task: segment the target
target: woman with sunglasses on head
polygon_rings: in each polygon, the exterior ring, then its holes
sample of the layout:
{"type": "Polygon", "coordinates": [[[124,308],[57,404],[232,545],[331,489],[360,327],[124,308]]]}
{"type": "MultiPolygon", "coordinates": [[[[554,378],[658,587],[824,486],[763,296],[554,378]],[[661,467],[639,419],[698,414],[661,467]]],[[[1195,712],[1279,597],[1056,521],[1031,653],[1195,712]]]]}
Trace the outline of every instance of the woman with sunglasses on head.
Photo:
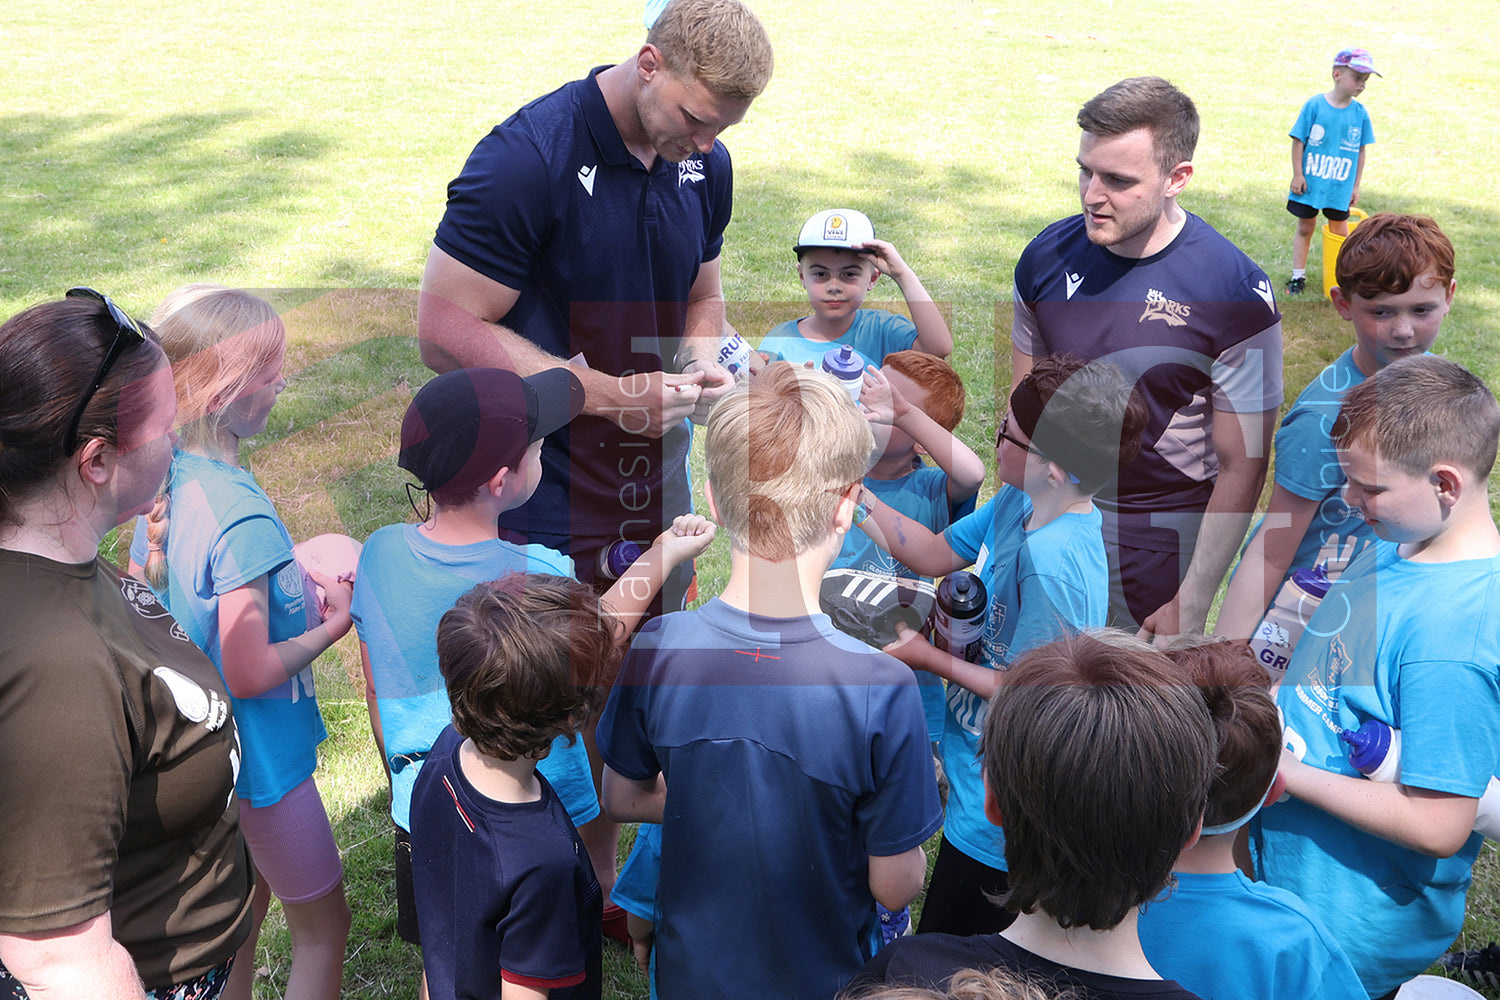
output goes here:
{"type": "Polygon", "coordinates": [[[238,759],[237,736],[224,685],[210,661],[187,639],[146,587],[124,576],[96,552],[105,532],[150,506],[170,463],[176,406],[168,366],[155,337],[96,291],[74,288],[64,300],[31,307],[0,326],[0,600],[5,608],[0,640],[0,997],[210,999],[221,992],[237,949],[249,933],[253,873],[239,829],[233,790],[238,759]]]}
{"type": "Polygon", "coordinates": [[[293,946],[286,1000],[338,1000],[351,917],[344,894],[340,856],[316,783],[317,747],[327,736],[315,697],[312,661],[352,627],[349,608],[357,550],[351,538],[327,536],[344,542],[344,561],[326,573],[299,564],[293,542],[270,499],[241,461],[241,442],[263,432],[277,397],[284,388],[285,329],[273,305],[246,291],[195,283],[170,293],[151,319],[172,364],[181,436],[162,497],[137,524],[131,552],[131,571],[146,581],[190,636],[218,666],[233,701],[244,749],[237,787],[242,829],[256,867],[255,924],[225,995],[232,1000],[250,1000],[257,935],[273,892],[281,902],[293,946]]]}

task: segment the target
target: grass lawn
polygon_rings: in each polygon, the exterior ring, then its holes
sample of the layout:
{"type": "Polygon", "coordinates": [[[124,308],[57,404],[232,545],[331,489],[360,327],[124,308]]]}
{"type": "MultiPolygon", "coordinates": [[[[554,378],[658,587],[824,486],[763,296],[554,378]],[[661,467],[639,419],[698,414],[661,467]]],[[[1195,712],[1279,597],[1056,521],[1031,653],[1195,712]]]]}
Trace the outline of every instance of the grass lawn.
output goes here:
{"type": "MultiPolygon", "coordinates": [[[[111,6],[9,5],[0,103],[0,315],[89,283],[143,316],[174,286],[204,280],[263,289],[287,314],[291,383],[249,460],[297,537],[338,529],[362,538],[377,526],[410,517],[394,460],[396,427],[412,391],[428,377],[413,343],[414,292],[446,188],[476,140],[522,103],[638,46],[640,4],[582,0],[565,6],[296,3],[119,0],[111,6]]],[[[1341,44],[1370,47],[1383,73],[1364,94],[1379,142],[1369,150],[1362,207],[1433,214],[1457,244],[1460,292],[1436,348],[1500,386],[1500,219],[1490,179],[1492,95],[1500,70],[1489,0],[1435,0],[1431,4],[1284,2],[910,0],[831,10],[783,0],[755,2],[776,43],[778,73],[745,120],[727,135],[737,171],[736,214],[722,256],[731,321],[751,338],[801,311],[790,249],[800,223],[816,209],[844,205],[865,210],[948,308],[972,404],[960,433],[984,456],[992,453],[996,388],[1008,385],[1009,276],[1022,246],[1047,223],[1077,210],[1074,113],[1085,99],[1121,77],[1151,72],[1169,77],[1197,100],[1205,125],[1184,205],[1219,227],[1281,284],[1290,269],[1287,130],[1302,100],[1328,86],[1327,62],[1341,44]]],[[[330,732],[318,778],[342,844],[355,920],[344,990],[349,997],[412,997],[417,958],[395,940],[385,783],[370,742],[352,637],[319,662],[321,702],[330,732]]],[[[1348,329],[1315,294],[1284,304],[1289,396],[1350,343],[1348,329]]],[[[1477,947],[1500,935],[1495,851],[1487,847],[1477,870],[1462,946],[1477,947]]],[[[262,936],[260,997],[280,995],[289,949],[279,928],[262,936]]],[[[644,978],[611,949],[606,996],[645,996],[644,978]]],[[[727,566],[721,542],[702,566],[702,591],[715,593],[727,566]]],[[[897,295],[884,281],[871,298],[897,295]]],[[[1316,245],[1308,282],[1319,276],[1316,245]]]]}

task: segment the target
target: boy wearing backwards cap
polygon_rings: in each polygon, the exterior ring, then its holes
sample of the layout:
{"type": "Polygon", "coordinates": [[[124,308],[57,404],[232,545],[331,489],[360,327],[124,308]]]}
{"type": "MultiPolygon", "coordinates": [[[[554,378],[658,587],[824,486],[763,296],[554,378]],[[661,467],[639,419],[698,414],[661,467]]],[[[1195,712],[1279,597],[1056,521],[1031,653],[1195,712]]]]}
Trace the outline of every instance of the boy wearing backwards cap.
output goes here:
{"type": "Polygon", "coordinates": [[[1329,219],[1329,230],[1336,235],[1347,236],[1350,207],[1358,203],[1360,182],[1365,162],[1365,145],[1375,142],[1369,116],[1358,99],[1371,75],[1379,75],[1368,50],[1346,47],[1334,57],[1332,72],[1333,86],[1329,91],[1306,100],[1291,131],[1292,180],[1286,209],[1298,219],[1294,240],[1292,276],[1285,289],[1289,295],[1298,295],[1304,290],[1307,257],[1319,210],[1329,219]]]}
{"type": "MultiPolygon", "coordinates": [[[[422,524],[391,524],[372,533],[363,551],[350,611],[360,642],[372,731],[390,777],[395,838],[399,936],[419,944],[411,882],[410,799],[422,761],[451,717],[448,696],[438,666],[436,636],[439,620],[463,592],[512,571],[573,577],[571,559],[539,544],[518,545],[495,536],[498,513],[525,503],[537,485],[543,438],[569,422],[580,410],[583,394],[579,381],[561,367],[524,377],[499,369],[465,369],[436,376],[416,394],[403,421],[398,465],[415,477],[430,501],[422,524]]],[[[629,630],[671,569],[704,551],[715,534],[711,522],[687,514],[676,519],[602,598],[606,610],[629,630]]],[[[540,766],[577,826],[598,816],[598,804],[584,746],[560,737],[540,766]]]]}
{"type": "MultiPolygon", "coordinates": [[[[1147,415],[1143,401],[1116,366],[1050,354],[1039,359],[1014,389],[996,441],[998,473],[1004,484],[991,500],[938,535],[863,489],[857,523],[906,566],[925,575],[940,576],[974,563],[989,598],[980,663],[969,663],[936,648],[907,630],[887,651],[916,669],[928,671],[949,681],[942,745],[943,763],[950,784],[943,838],[923,908],[919,933],[998,933],[1013,919],[990,900],[1008,889],[1003,837],[985,816],[982,778],[977,754],[987,705],[1010,663],[1023,652],[1073,632],[1104,625],[1108,608],[1108,568],[1102,536],[1102,516],[1091,498],[1138,450],[1147,415]]],[[[885,421],[883,407],[872,404],[872,420],[885,421]]]]}
{"type": "Polygon", "coordinates": [[[943,317],[918,277],[889,242],[876,239],[871,221],[863,213],[850,209],[833,209],[817,212],[802,226],[796,247],[799,279],[808,292],[812,315],[780,324],[768,333],[758,348],[770,360],[786,360],[796,364],[819,364],[829,349],[848,345],[858,354],[862,369],[867,364],[879,365],[889,353],[910,349],[945,357],[953,350],[953,338],[943,317]],[[911,311],[911,319],[882,310],[862,308],[866,296],[882,273],[893,278],[911,311]]]}

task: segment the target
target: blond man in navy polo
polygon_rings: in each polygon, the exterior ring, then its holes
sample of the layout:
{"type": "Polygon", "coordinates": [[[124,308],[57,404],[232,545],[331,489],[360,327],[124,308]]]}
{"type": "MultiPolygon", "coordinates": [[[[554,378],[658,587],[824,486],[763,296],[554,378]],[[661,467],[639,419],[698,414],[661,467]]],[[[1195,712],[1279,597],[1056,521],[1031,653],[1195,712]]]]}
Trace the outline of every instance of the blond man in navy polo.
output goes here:
{"type": "MultiPolygon", "coordinates": [[[[600,556],[618,538],[648,543],[690,505],[687,418],[701,419],[734,380],[715,358],[726,327],[719,255],[733,200],[730,157],[716,136],[740,120],[771,77],[772,50],[762,24],[737,0],[671,0],[636,53],[527,104],[480,141],[454,182],[425,267],[417,316],[422,358],[435,371],[481,366],[510,369],[524,376],[567,364],[585,388],[583,415],[545,440],[541,483],[529,503],[501,517],[502,536],[547,545],[572,556],[580,581],[597,582],[600,556]]],[[[613,884],[613,837],[598,839],[583,829],[606,893],[613,884]]],[[[667,609],[680,608],[692,576],[690,563],[668,579],[660,599],[667,609]]]]}

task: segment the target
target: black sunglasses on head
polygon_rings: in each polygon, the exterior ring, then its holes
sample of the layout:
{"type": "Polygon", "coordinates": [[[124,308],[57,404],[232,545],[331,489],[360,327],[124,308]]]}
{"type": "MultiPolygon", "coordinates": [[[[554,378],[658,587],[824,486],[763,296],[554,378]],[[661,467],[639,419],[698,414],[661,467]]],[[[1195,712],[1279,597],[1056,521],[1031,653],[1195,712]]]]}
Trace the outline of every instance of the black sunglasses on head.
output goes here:
{"type": "Polygon", "coordinates": [[[102,385],[111,368],[127,347],[137,346],[145,341],[145,336],[137,323],[122,310],[106,295],[88,287],[73,287],[65,293],[65,298],[81,298],[90,299],[104,304],[116,327],[114,336],[88,388],[83,395],[70,421],[64,441],[65,454],[71,454],[76,450],[79,427],[87,406],[102,385]]]}

